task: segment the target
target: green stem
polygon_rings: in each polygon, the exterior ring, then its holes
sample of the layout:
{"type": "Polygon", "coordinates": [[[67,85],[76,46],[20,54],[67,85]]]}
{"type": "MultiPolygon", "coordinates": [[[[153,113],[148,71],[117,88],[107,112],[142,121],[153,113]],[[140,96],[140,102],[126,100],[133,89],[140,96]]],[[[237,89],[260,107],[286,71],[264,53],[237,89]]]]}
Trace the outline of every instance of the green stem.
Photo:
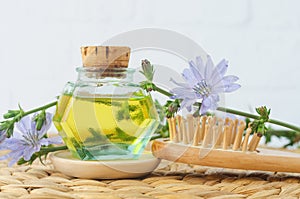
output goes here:
{"type": "MultiPolygon", "coordinates": [[[[260,117],[256,115],[240,111],[235,110],[233,109],[221,107],[218,107],[217,110],[219,111],[231,113],[233,114],[242,116],[253,119],[260,119],[260,117]]],[[[269,119],[268,122],[274,124],[281,126],[297,131],[299,134],[300,132],[300,128],[294,125],[289,124],[285,122],[279,121],[280,120],[269,119]]],[[[155,86],[155,90],[160,93],[169,97],[173,95],[169,92],[165,90],[158,87],[154,84],[155,86]]]]}
{"type": "Polygon", "coordinates": [[[22,158],[18,161],[18,165],[21,165],[27,163],[32,164],[38,157],[40,161],[43,165],[44,164],[41,158],[41,156],[45,155],[46,157],[48,154],[48,153],[62,150],[66,150],[68,148],[65,146],[58,146],[56,147],[42,147],[39,151],[35,153],[31,156],[30,160],[24,160],[24,158],[22,158]]]}
{"type": "Polygon", "coordinates": [[[273,135],[278,136],[280,137],[285,135],[286,136],[295,136],[296,134],[296,132],[295,131],[287,130],[276,130],[270,129],[272,130],[267,130],[267,133],[273,135]]]}
{"type": "Polygon", "coordinates": [[[274,124],[282,126],[296,131],[299,133],[300,133],[300,128],[298,127],[284,122],[272,119],[269,119],[268,122],[274,124]]]}
{"type": "Polygon", "coordinates": [[[171,93],[161,88],[156,86],[157,85],[153,85],[155,86],[155,91],[156,91],[168,97],[171,97],[173,95],[171,93]]]}
{"type": "Polygon", "coordinates": [[[26,112],[24,112],[23,116],[25,116],[39,111],[47,109],[56,105],[57,103],[57,101],[53,102],[52,102],[43,106],[30,110],[26,112]]]}
{"type": "Polygon", "coordinates": [[[46,154],[50,152],[54,152],[57,151],[64,150],[68,149],[67,146],[63,145],[63,146],[52,147],[48,147],[42,148],[40,152],[43,154],[41,155],[46,154]]]}
{"type": "Polygon", "coordinates": [[[248,113],[242,112],[243,111],[238,111],[233,109],[222,107],[218,107],[217,110],[220,111],[234,114],[250,118],[255,119],[260,119],[260,117],[256,115],[248,113]]]}
{"type": "MultiPolygon", "coordinates": [[[[256,115],[247,113],[244,112],[231,109],[222,107],[218,107],[217,110],[224,112],[226,112],[242,116],[254,119],[260,119],[260,117],[256,115]]],[[[269,119],[268,122],[269,123],[275,124],[281,126],[294,130],[300,133],[300,128],[296,126],[289,124],[285,122],[279,121],[280,120],[269,119]]]]}

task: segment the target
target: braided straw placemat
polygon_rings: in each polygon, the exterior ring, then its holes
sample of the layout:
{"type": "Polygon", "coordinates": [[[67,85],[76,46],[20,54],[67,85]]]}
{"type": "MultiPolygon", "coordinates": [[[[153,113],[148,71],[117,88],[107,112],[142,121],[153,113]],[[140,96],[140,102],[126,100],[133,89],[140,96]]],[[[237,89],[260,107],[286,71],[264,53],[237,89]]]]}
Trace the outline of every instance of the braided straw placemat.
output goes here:
{"type": "Polygon", "coordinates": [[[217,199],[240,198],[299,198],[300,194],[300,174],[263,172],[234,170],[206,167],[168,162],[163,160],[158,169],[154,171],[151,175],[141,179],[100,180],[78,179],[67,176],[54,170],[50,162],[46,162],[45,166],[37,162],[30,166],[21,166],[7,167],[7,162],[0,162],[0,199],[21,198],[25,199],[48,198],[89,198],[93,199],[102,198],[108,199],[131,198],[181,198],[204,198],[217,199]]]}

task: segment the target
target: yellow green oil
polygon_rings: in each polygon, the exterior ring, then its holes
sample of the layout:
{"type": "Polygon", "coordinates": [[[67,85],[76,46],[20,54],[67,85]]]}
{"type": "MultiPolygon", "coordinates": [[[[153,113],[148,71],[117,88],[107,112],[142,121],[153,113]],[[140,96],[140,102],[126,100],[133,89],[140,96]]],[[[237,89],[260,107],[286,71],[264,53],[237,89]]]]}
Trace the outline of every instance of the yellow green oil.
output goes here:
{"type": "Polygon", "coordinates": [[[61,95],[53,121],[68,147],[75,157],[76,156],[84,160],[96,160],[125,159],[138,158],[148,142],[153,132],[159,124],[156,111],[154,105],[150,96],[136,96],[132,98],[113,98],[89,97],[73,97],[69,95],[61,95]]]}

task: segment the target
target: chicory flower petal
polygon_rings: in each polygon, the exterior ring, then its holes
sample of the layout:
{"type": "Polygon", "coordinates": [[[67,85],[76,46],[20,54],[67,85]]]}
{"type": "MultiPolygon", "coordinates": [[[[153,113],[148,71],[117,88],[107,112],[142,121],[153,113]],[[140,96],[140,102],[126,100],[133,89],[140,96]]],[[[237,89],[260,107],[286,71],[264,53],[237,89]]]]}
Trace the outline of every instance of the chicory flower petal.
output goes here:
{"type": "Polygon", "coordinates": [[[1,145],[1,150],[9,150],[10,152],[5,155],[0,157],[0,160],[6,159],[10,159],[9,167],[18,162],[22,158],[27,161],[29,161],[32,155],[40,150],[42,146],[47,146],[50,144],[59,144],[63,142],[59,136],[50,138],[45,138],[44,136],[47,132],[51,125],[51,121],[52,115],[49,113],[47,113],[45,122],[40,130],[36,130],[36,122],[30,116],[26,116],[21,119],[16,125],[19,131],[15,131],[12,137],[4,139],[1,145]]]}
{"type": "Polygon", "coordinates": [[[192,106],[197,100],[201,100],[202,104],[200,109],[200,113],[203,114],[209,110],[213,110],[217,109],[218,104],[219,100],[219,94],[226,92],[232,92],[240,88],[239,84],[235,83],[238,79],[238,77],[231,75],[225,76],[228,66],[228,62],[224,59],[215,67],[210,56],[207,57],[207,61],[204,66],[204,64],[200,56],[196,57],[196,61],[189,61],[189,68],[184,69],[183,73],[183,77],[186,82],[184,83],[179,83],[173,80],[170,80],[175,83],[178,87],[171,90],[173,96],[170,98],[177,99],[182,99],[181,108],[187,108],[189,112],[192,106]]]}

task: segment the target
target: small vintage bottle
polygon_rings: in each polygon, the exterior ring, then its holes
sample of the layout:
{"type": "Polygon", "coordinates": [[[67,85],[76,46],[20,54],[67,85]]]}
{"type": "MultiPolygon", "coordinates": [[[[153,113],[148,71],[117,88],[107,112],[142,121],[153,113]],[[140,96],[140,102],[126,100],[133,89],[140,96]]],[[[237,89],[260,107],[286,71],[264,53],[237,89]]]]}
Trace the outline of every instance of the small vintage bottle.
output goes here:
{"type": "Polygon", "coordinates": [[[76,69],[78,73],[78,80],[74,83],[68,83],[65,87],[57,105],[56,113],[53,119],[55,125],[67,146],[74,156],[84,160],[102,160],[125,159],[136,159],[140,156],[153,133],[157,128],[159,124],[158,117],[154,104],[150,95],[142,90],[138,85],[133,83],[133,75],[136,70],[128,68],[128,63],[130,55],[130,48],[126,47],[102,46],[89,46],[81,48],[83,62],[83,66],[76,69]]]}

